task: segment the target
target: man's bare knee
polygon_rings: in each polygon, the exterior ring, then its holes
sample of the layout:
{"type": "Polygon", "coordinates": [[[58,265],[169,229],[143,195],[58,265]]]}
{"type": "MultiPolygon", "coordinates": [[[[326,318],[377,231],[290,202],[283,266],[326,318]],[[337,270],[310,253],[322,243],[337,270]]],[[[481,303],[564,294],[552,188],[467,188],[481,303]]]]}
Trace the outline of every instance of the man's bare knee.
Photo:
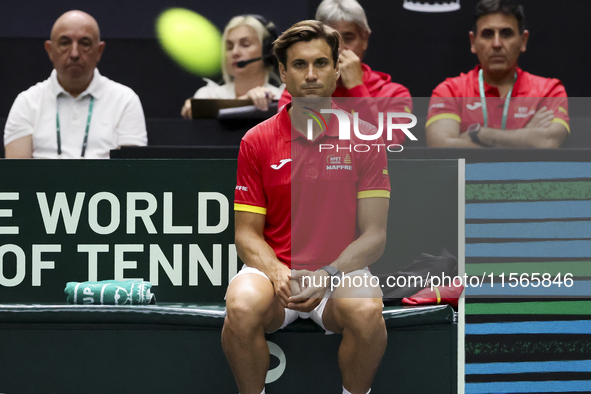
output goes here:
{"type": "Polygon", "coordinates": [[[226,308],[227,312],[227,321],[245,324],[244,323],[262,321],[267,313],[272,304],[273,298],[271,295],[252,287],[244,287],[227,298],[226,308]]]}
{"type": "Polygon", "coordinates": [[[382,307],[381,300],[368,298],[366,299],[356,299],[342,300],[339,313],[341,320],[341,324],[344,328],[352,331],[360,335],[367,336],[369,340],[374,335],[378,334],[385,330],[385,323],[382,314],[382,307]]]}
{"type": "Polygon", "coordinates": [[[277,308],[277,303],[272,286],[269,280],[258,275],[244,275],[232,281],[229,287],[226,298],[226,307],[227,313],[224,325],[226,330],[240,336],[251,336],[256,333],[260,333],[277,324],[277,321],[282,320],[282,316],[277,316],[282,312],[282,308],[277,308]]]}

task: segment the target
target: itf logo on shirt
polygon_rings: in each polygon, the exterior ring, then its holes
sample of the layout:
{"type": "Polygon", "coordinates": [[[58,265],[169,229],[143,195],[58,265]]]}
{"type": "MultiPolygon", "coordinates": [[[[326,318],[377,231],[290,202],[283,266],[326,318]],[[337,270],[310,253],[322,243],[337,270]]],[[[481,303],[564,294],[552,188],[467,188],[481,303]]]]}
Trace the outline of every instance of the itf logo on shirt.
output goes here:
{"type": "Polygon", "coordinates": [[[348,153],[344,160],[341,156],[336,156],[331,154],[326,157],[327,166],[326,167],[327,170],[353,170],[353,166],[349,164],[351,164],[351,159],[348,153]]]}

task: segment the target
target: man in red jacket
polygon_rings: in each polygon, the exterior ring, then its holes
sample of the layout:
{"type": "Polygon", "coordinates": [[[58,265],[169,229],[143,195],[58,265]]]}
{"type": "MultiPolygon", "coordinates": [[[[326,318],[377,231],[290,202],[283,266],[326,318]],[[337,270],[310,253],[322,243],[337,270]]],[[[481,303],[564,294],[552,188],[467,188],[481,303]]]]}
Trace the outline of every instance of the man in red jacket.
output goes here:
{"type": "MultiPolygon", "coordinates": [[[[337,88],[331,97],[358,98],[378,97],[385,98],[396,98],[396,100],[377,100],[378,112],[403,112],[412,113],[412,100],[409,90],[400,84],[391,81],[391,76],[382,72],[374,71],[366,64],[362,60],[367,49],[369,37],[371,33],[364,10],[356,0],[324,0],[318,7],[315,18],[338,31],[343,39],[339,57],[340,77],[337,83],[337,88]]],[[[401,130],[395,130],[392,143],[403,144],[405,137],[401,130]]],[[[292,100],[287,88],[283,93],[279,103],[279,109],[292,100]]],[[[352,105],[354,110],[360,112],[359,108],[368,107],[368,100],[361,100],[358,105],[352,105]]],[[[362,109],[360,118],[370,121],[375,118],[375,114],[364,116],[362,109]]],[[[408,123],[408,119],[402,119],[397,123],[408,123]]],[[[343,107],[343,103],[339,101],[339,106],[343,107]]]]}

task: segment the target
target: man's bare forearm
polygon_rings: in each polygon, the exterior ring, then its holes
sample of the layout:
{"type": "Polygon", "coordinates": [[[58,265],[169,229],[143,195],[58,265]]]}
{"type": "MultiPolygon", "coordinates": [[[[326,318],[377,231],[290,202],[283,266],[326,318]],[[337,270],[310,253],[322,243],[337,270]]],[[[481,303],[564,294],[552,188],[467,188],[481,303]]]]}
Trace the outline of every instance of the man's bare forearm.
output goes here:
{"type": "Polygon", "coordinates": [[[560,125],[549,128],[541,127],[536,127],[508,130],[489,128],[481,128],[479,134],[480,140],[485,144],[492,147],[509,148],[557,148],[561,146],[567,134],[566,130],[563,126],[560,125]]]}
{"type": "Polygon", "coordinates": [[[358,223],[361,234],[357,239],[347,246],[335,261],[330,264],[337,268],[342,272],[346,273],[367,267],[379,259],[384,251],[386,243],[389,199],[385,198],[369,198],[358,200],[358,223]]]}
{"type": "Polygon", "coordinates": [[[263,232],[266,216],[257,214],[245,212],[236,212],[236,221],[235,242],[238,255],[247,266],[255,268],[264,273],[270,280],[273,285],[274,291],[279,298],[281,304],[286,307],[291,293],[291,289],[289,276],[291,271],[287,266],[277,259],[276,254],[264,238],[263,232]]]}
{"type": "Polygon", "coordinates": [[[426,128],[426,144],[428,147],[443,148],[481,148],[484,147],[471,141],[470,137],[465,133],[460,133],[460,123],[455,120],[449,119],[440,119],[426,128]]]}
{"type": "Polygon", "coordinates": [[[528,127],[519,129],[505,130],[486,127],[481,127],[478,133],[478,138],[482,144],[477,144],[472,141],[468,132],[459,133],[459,123],[446,119],[435,122],[426,129],[427,146],[431,147],[446,148],[479,148],[488,147],[511,148],[556,148],[560,147],[566,138],[568,132],[564,126],[558,123],[554,123],[547,127],[528,127]]]}
{"type": "Polygon", "coordinates": [[[269,276],[273,272],[277,270],[278,266],[285,266],[282,262],[278,260],[276,255],[267,242],[261,237],[253,232],[247,231],[236,232],[236,243],[237,253],[240,258],[247,266],[255,268],[263,272],[269,276]]]}
{"type": "Polygon", "coordinates": [[[350,244],[332,264],[334,266],[344,273],[350,272],[367,267],[379,259],[384,251],[386,243],[386,234],[384,230],[383,234],[375,233],[367,233],[363,235],[350,244]]]}

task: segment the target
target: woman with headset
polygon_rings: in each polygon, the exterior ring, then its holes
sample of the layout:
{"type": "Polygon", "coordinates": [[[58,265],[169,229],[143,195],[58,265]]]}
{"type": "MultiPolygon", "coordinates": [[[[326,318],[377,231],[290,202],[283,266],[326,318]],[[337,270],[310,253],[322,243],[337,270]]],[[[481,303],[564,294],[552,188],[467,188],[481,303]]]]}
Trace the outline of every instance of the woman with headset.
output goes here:
{"type": "MultiPolygon", "coordinates": [[[[194,98],[207,99],[250,99],[259,110],[267,110],[269,103],[273,100],[278,100],[281,96],[284,86],[277,87],[269,83],[270,78],[280,81],[274,70],[276,62],[271,52],[272,43],[277,37],[277,33],[272,22],[268,23],[265,19],[257,15],[243,15],[232,18],[226,26],[222,38],[222,68],[224,84],[220,85],[204,77],[207,84],[195,93],[194,98]]],[[[186,119],[191,119],[191,101],[187,99],[180,114],[186,119]]]]}

